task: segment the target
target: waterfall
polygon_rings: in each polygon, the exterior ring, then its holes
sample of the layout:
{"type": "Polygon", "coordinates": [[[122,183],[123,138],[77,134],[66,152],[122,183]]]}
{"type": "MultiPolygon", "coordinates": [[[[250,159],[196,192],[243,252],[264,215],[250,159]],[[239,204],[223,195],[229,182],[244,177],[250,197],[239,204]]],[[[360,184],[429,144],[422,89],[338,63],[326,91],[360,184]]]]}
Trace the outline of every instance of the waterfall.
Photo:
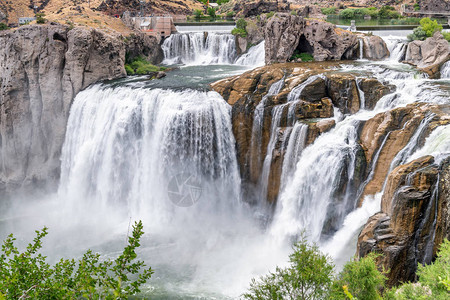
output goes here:
{"type": "Polygon", "coordinates": [[[360,86],[361,84],[362,79],[360,78],[355,78],[356,83],[356,87],[357,87],[360,100],[360,108],[361,110],[365,109],[365,103],[366,103],[365,99],[365,95],[360,86]]]}
{"type": "Polygon", "coordinates": [[[333,230],[333,220],[340,223],[347,213],[354,209],[356,205],[353,188],[354,173],[356,166],[356,157],[359,150],[357,128],[360,121],[352,117],[348,117],[337,125],[333,130],[318,137],[314,143],[302,151],[298,160],[294,174],[285,185],[278,198],[278,203],[271,229],[271,235],[277,239],[295,238],[302,230],[306,230],[311,241],[319,241],[326,225],[330,227],[326,233],[333,230]]]}
{"type": "Polygon", "coordinates": [[[257,45],[250,48],[247,53],[245,53],[238,58],[235,63],[235,64],[239,65],[256,67],[265,65],[265,42],[263,41],[257,45]]]}
{"type": "Polygon", "coordinates": [[[444,126],[440,126],[433,130],[431,134],[427,137],[424,144],[422,148],[419,149],[415,152],[408,158],[408,162],[427,155],[433,155],[437,163],[442,158],[450,154],[450,125],[446,125],[444,126]]]}
{"type": "Polygon", "coordinates": [[[441,78],[450,79],[450,61],[447,61],[447,62],[443,64],[440,70],[441,74],[441,78]]]}
{"type": "Polygon", "coordinates": [[[288,96],[288,102],[292,102],[298,100],[301,95],[302,92],[306,86],[307,86],[316,80],[316,79],[321,78],[325,80],[325,76],[322,74],[317,75],[311,76],[303,82],[298,85],[292,89],[288,96]]]}
{"type": "Polygon", "coordinates": [[[395,62],[400,62],[404,60],[407,46],[406,43],[400,42],[398,42],[390,52],[390,56],[389,60],[395,62]]]}
{"type": "Polygon", "coordinates": [[[250,159],[250,164],[252,169],[259,169],[261,160],[262,133],[264,124],[264,115],[265,107],[270,96],[276,95],[280,92],[284,85],[284,77],[278,81],[271,85],[268,92],[257,105],[254,111],[252,130],[251,145],[252,152],[250,159]]]}
{"type": "Polygon", "coordinates": [[[305,123],[296,122],[289,136],[289,139],[287,143],[287,147],[286,152],[284,156],[281,179],[280,190],[284,188],[289,178],[295,173],[298,160],[302,151],[306,145],[306,141],[308,130],[308,125],[304,124],[305,123]]]}
{"type": "Polygon", "coordinates": [[[210,32],[196,32],[192,33],[184,33],[174,34],[165,40],[162,46],[165,59],[163,63],[168,65],[175,64],[208,65],[211,64],[230,64],[234,62],[236,57],[235,38],[233,35],[229,34],[210,32]]]}
{"type": "Polygon", "coordinates": [[[177,217],[176,222],[194,222],[209,212],[233,208],[239,206],[240,182],[235,150],[235,142],[232,132],[230,118],[230,108],[220,95],[214,92],[203,92],[188,90],[179,92],[157,89],[136,89],[129,87],[120,87],[114,88],[97,85],[79,93],[74,101],[68,122],[67,135],[62,154],[62,168],[60,194],[71,195],[77,203],[82,200],[97,203],[102,206],[119,206],[131,216],[144,215],[145,219],[160,226],[167,223],[177,213],[182,215],[177,217]],[[174,188],[170,185],[180,180],[188,182],[187,176],[191,176],[189,185],[191,198],[186,200],[198,200],[202,204],[176,202],[170,193],[174,188]],[[195,213],[185,215],[174,206],[194,206],[195,213]]]}
{"type": "Polygon", "coordinates": [[[364,42],[362,38],[360,39],[359,40],[359,58],[361,61],[364,57],[364,42]]]}

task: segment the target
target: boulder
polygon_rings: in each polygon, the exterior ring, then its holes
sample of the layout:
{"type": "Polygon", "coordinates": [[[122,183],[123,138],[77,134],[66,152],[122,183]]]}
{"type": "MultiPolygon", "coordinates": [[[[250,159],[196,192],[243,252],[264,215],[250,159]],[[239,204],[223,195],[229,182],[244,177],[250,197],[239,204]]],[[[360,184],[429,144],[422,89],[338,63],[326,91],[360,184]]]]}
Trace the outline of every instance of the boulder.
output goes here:
{"type": "Polygon", "coordinates": [[[381,60],[386,58],[390,56],[390,53],[388,49],[386,44],[382,38],[378,36],[373,35],[371,36],[364,36],[363,39],[363,57],[367,59],[374,60],[381,60]]]}
{"type": "Polygon", "coordinates": [[[440,68],[444,63],[450,59],[450,45],[440,32],[435,32],[433,36],[428,38],[424,41],[413,41],[408,44],[405,58],[405,62],[415,66],[419,69],[428,74],[432,79],[438,76],[440,68]]]}

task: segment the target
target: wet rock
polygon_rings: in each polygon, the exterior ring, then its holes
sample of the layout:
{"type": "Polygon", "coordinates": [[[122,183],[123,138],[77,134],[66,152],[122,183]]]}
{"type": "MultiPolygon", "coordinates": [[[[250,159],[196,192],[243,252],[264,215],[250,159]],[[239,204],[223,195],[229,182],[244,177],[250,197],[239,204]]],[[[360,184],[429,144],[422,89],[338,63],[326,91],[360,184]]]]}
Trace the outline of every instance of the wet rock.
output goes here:
{"type": "Polygon", "coordinates": [[[390,270],[388,274],[388,286],[392,286],[401,282],[414,281],[416,268],[418,263],[426,264],[431,263],[436,254],[438,245],[450,235],[450,224],[447,213],[450,207],[448,196],[450,192],[450,156],[439,165],[435,164],[433,156],[425,156],[404,165],[398,166],[389,175],[386,189],[382,198],[381,212],[371,217],[359,235],[357,252],[360,257],[364,256],[371,252],[377,252],[382,254],[378,260],[378,265],[390,270]]]}
{"type": "Polygon", "coordinates": [[[386,58],[390,56],[390,53],[385,42],[384,41],[381,37],[372,35],[374,36],[364,36],[363,39],[363,57],[367,59],[376,60],[381,60],[386,58]]]}
{"type": "Polygon", "coordinates": [[[359,95],[356,81],[354,76],[350,75],[336,74],[332,74],[327,77],[327,83],[328,93],[333,102],[334,105],[340,109],[343,114],[353,114],[360,110],[360,99],[359,95]]]}

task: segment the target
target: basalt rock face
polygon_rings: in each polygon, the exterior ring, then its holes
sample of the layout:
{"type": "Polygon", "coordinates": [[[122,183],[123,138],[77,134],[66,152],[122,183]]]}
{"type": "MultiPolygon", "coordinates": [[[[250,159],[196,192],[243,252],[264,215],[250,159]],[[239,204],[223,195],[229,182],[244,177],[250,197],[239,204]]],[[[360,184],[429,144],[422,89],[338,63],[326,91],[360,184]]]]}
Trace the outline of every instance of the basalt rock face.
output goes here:
{"type": "Polygon", "coordinates": [[[5,31],[0,34],[0,158],[0,190],[7,192],[32,189],[45,189],[51,187],[59,179],[61,150],[64,139],[67,120],[71,103],[77,93],[91,84],[104,79],[111,79],[125,76],[124,64],[125,54],[125,45],[119,37],[109,35],[101,31],[78,27],[71,30],[66,26],[58,25],[48,26],[25,26],[13,31],[5,31]]]}
{"type": "Polygon", "coordinates": [[[135,33],[126,38],[125,37],[125,42],[127,57],[128,60],[132,60],[134,58],[139,56],[143,56],[149,61],[153,64],[158,64],[162,62],[164,58],[164,54],[162,50],[156,37],[149,36],[141,32],[135,32],[135,33]]]}
{"type": "Polygon", "coordinates": [[[315,20],[304,20],[302,16],[297,16],[286,13],[276,13],[268,22],[265,28],[265,47],[266,55],[265,60],[267,64],[288,61],[295,52],[300,53],[308,53],[312,55],[316,61],[351,59],[357,58],[358,42],[357,36],[347,31],[338,28],[334,25],[326,22],[315,20]]]}
{"type": "Polygon", "coordinates": [[[382,254],[377,264],[391,270],[388,274],[388,285],[392,286],[400,282],[414,281],[418,263],[427,264],[431,262],[444,238],[450,238],[450,221],[448,215],[450,211],[450,157],[437,164],[432,156],[425,156],[404,165],[398,166],[389,175],[386,188],[382,200],[381,212],[371,217],[366,224],[359,236],[357,253],[361,257],[375,251],[382,254]]]}
{"type": "Polygon", "coordinates": [[[408,44],[406,52],[405,62],[415,66],[419,69],[427,73],[433,78],[439,76],[439,72],[440,68],[444,63],[450,59],[450,45],[439,31],[434,33],[433,37],[428,38],[424,41],[413,41],[408,44]]]}
{"type": "Polygon", "coordinates": [[[234,11],[237,16],[241,17],[245,17],[258,16],[265,13],[281,11],[290,11],[290,5],[286,1],[268,0],[249,0],[245,1],[233,0],[227,5],[234,11]]]}
{"type": "MultiPolygon", "coordinates": [[[[265,158],[270,159],[270,166],[267,193],[267,200],[272,203],[277,199],[279,193],[283,162],[288,140],[295,122],[306,124],[308,128],[305,144],[310,145],[321,134],[331,129],[336,122],[330,118],[334,116],[333,107],[338,107],[343,114],[350,114],[355,113],[362,107],[373,107],[377,100],[391,91],[390,87],[384,86],[374,78],[357,79],[353,75],[331,72],[328,67],[337,65],[332,63],[322,64],[315,63],[305,64],[277,64],[256,69],[237,76],[225,79],[212,84],[212,88],[221,94],[232,107],[232,120],[233,130],[236,141],[238,160],[245,191],[251,193],[259,183],[261,179],[265,158]],[[279,89],[273,94],[268,95],[269,89],[276,83],[281,82],[279,89]],[[271,138],[274,148],[269,147],[271,138]],[[359,90],[358,86],[364,87],[359,90]]],[[[363,174],[366,167],[366,163],[363,157],[360,168],[363,174]]],[[[247,195],[246,199],[252,199],[251,195],[247,195]]],[[[362,158],[364,152],[361,147],[362,158]]]]}
{"type": "Polygon", "coordinates": [[[399,108],[381,113],[366,121],[361,130],[360,136],[361,144],[365,152],[365,156],[367,160],[367,164],[372,166],[372,176],[364,188],[363,195],[369,195],[377,193],[381,191],[383,187],[385,179],[391,170],[403,162],[401,160],[393,162],[394,158],[410,141],[417,142],[411,151],[419,146],[423,143],[426,136],[437,126],[449,123],[448,114],[450,111],[450,105],[411,104],[405,107],[399,108]],[[421,131],[418,132],[419,127],[421,131]]]}

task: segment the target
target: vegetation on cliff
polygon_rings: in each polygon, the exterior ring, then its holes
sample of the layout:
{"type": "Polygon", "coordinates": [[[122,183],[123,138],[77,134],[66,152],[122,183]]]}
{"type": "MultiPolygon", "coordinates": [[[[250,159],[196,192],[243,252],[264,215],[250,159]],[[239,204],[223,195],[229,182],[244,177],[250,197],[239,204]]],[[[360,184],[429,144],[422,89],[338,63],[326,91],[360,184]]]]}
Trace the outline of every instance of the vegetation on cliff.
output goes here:
{"type": "Polygon", "coordinates": [[[153,74],[153,73],[166,70],[166,68],[164,67],[159,67],[154,65],[149,62],[144,58],[140,56],[139,56],[130,61],[126,64],[125,65],[125,69],[127,73],[127,75],[146,75],[153,74]]]}

